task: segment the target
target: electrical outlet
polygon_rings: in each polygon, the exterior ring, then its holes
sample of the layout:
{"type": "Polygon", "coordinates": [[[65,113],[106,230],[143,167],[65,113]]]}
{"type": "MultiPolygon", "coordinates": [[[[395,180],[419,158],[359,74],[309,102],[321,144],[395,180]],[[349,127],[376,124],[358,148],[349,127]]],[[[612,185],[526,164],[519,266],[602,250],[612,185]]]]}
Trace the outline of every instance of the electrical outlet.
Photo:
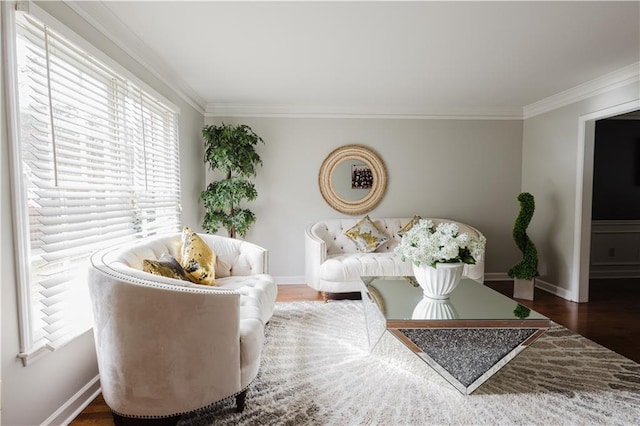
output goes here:
{"type": "Polygon", "coordinates": [[[614,257],[615,255],[615,248],[609,248],[609,249],[608,253],[609,257],[614,257]]]}

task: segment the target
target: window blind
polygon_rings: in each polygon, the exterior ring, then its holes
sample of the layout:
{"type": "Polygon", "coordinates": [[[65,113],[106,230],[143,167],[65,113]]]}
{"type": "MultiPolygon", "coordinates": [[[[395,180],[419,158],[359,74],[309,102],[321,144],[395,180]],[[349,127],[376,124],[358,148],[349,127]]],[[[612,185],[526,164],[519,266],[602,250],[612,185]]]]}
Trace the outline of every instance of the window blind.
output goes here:
{"type": "Polygon", "coordinates": [[[23,329],[20,356],[26,359],[43,349],[53,350],[91,327],[91,314],[86,282],[89,255],[98,248],[168,231],[177,231],[180,226],[180,192],[177,114],[140,88],[86,53],[69,41],[29,15],[20,13],[16,17],[16,41],[20,134],[19,149],[21,174],[23,198],[15,201],[27,203],[29,240],[28,257],[19,263],[28,270],[22,291],[30,309],[21,322],[23,329]]]}

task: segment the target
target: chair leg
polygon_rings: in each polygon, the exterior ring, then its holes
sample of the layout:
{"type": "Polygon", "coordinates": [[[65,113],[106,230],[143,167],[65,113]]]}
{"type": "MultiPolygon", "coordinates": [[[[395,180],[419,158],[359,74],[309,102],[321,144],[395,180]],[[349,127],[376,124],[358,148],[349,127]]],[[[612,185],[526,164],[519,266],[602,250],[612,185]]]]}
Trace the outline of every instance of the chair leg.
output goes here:
{"type": "Polygon", "coordinates": [[[236,411],[239,412],[243,412],[243,411],[245,407],[245,403],[248,390],[249,389],[245,389],[244,391],[237,395],[236,396],[236,411]]]}
{"type": "Polygon", "coordinates": [[[112,411],[112,415],[114,423],[115,426],[125,426],[126,424],[126,418],[117,414],[113,412],[112,411]]]}

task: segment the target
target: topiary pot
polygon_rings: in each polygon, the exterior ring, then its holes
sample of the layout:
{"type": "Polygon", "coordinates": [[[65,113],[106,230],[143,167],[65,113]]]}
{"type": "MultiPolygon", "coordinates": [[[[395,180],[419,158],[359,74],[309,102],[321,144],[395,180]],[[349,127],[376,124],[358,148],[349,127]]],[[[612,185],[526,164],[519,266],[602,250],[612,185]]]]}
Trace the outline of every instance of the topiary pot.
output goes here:
{"type": "Polygon", "coordinates": [[[528,279],[514,278],[514,287],[513,298],[519,299],[530,300],[534,300],[535,278],[528,279]]]}

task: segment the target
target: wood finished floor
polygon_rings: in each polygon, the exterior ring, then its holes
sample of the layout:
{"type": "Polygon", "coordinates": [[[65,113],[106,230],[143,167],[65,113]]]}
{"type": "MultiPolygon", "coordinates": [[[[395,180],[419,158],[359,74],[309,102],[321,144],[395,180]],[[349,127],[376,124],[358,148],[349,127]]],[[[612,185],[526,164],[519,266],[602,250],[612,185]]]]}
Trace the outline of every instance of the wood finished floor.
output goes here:
{"type": "MultiPolygon", "coordinates": [[[[518,301],[524,305],[550,318],[556,322],[628,358],[640,363],[640,279],[628,280],[592,280],[590,284],[590,303],[580,304],[571,302],[537,289],[534,301],[518,301]]],[[[108,407],[100,394],[70,425],[74,426],[105,426],[114,424],[108,407]]],[[[302,301],[322,301],[320,294],[305,285],[285,285],[279,287],[278,302],[302,301]]],[[[512,282],[486,282],[487,285],[508,296],[512,295],[512,282]]]]}

